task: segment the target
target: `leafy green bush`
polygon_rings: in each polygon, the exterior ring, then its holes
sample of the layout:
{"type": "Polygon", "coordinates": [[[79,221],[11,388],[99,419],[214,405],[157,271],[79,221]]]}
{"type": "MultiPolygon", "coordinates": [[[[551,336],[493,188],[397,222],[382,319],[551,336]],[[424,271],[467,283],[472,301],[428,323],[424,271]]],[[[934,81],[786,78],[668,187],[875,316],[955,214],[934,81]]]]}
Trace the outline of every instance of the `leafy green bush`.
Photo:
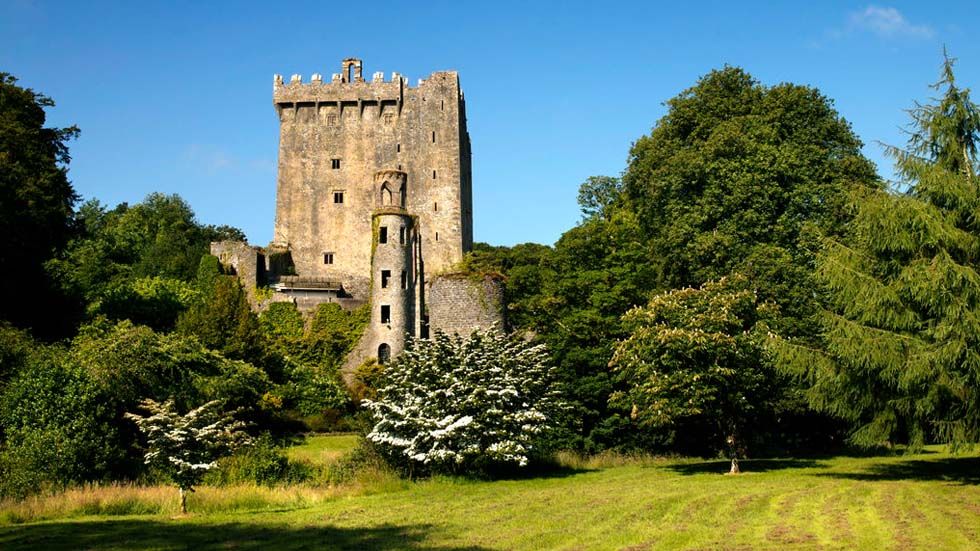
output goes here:
{"type": "Polygon", "coordinates": [[[232,455],[218,460],[218,468],[210,472],[205,478],[205,483],[213,485],[226,485],[242,483],[253,483],[271,486],[298,483],[310,480],[315,474],[316,469],[310,464],[289,460],[269,435],[265,434],[254,441],[251,445],[241,448],[232,455]]]}
{"type": "Polygon", "coordinates": [[[130,472],[132,465],[127,465],[124,444],[114,423],[115,413],[112,400],[98,383],[82,368],[70,362],[62,350],[43,349],[33,354],[0,395],[0,426],[4,427],[5,439],[0,450],[0,494],[21,496],[38,490],[47,485],[63,486],[72,483],[105,479],[114,474],[130,472]]]}

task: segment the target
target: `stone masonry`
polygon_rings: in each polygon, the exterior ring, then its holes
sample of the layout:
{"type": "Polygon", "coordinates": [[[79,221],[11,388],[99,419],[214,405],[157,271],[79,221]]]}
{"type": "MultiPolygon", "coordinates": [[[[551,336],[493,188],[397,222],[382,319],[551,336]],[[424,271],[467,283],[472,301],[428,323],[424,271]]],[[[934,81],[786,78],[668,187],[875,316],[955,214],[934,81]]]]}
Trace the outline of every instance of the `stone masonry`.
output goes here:
{"type": "Polygon", "coordinates": [[[308,83],[295,74],[287,82],[279,75],[274,76],[273,101],[280,125],[276,215],[273,242],[265,250],[229,242],[212,243],[212,252],[240,276],[254,303],[255,287],[269,285],[275,290],[272,300],[294,302],[300,310],[309,311],[328,301],[350,309],[370,301],[371,323],[345,365],[345,377],[366,358],[376,357],[383,363],[403,350],[409,336],[428,337],[429,328],[468,335],[473,329],[503,326],[503,287],[499,279],[463,279],[451,273],[472,246],[472,208],[471,155],[464,100],[456,71],[436,72],[413,87],[396,72],[388,79],[377,71],[368,82],[363,76],[361,60],[348,58],[328,82],[315,73],[308,83]]]}

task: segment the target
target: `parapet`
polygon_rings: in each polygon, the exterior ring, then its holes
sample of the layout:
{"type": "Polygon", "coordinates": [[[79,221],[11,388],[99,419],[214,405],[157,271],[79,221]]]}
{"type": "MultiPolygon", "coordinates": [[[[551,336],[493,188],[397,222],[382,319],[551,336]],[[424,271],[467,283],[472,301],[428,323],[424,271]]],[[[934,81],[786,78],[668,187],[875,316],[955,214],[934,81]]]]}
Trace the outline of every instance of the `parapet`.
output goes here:
{"type": "MultiPolygon", "coordinates": [[[[404,98],[405,89],[411,89],[407,79],[397,72],[393,72],[387,81],[383,72],[374,72],[370,81],[364,79],[362,73],[362,60],[355,58],[346,58],[341,63],[341,72],[332,74],[331,80],[325,81],[321,73],[313,73],[309,83],[304,83],[302,75],[293,74],[287,83],[281,74],[274,75],[274,86],[273,90],[274,102],[277,106],[286,107],[302,103],[361,102],[386,102],[395,101],[400,105],[404,98]]],[[[430,81],[440,81],[447,78],[459,80],[456,71],[434,72],[428,79],[419,79],[419,87],[430,81]]]]}

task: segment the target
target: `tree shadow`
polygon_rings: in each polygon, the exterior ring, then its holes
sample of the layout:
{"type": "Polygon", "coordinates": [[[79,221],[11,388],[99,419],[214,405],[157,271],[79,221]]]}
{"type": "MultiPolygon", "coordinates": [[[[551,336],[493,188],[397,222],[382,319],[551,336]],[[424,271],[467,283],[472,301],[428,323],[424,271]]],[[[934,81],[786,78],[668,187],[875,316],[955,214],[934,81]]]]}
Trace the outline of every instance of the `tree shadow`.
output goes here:
{"type": "MultiPolygon", "coordinates": [[[[760,473],[772,471],[790,469],[817,468],[826,467],[825,463],[812,459],[745,459],[739,461],[739,466],[742,472],[747,473],[755,472],[760,473]]],[[[729,472],[731,460],[712,460],[695,463],[683,463],[666,465],[663,468],[685,475],[706,474],[724,474],[729,472]]]]}
{"type": "MultiPolygon", "coordinates": [[[[397,526],[385,525],[368,528],[343,528],[331,526],[309,526],[299,527],[237,523],[218,523],[198,524],[191,521],[130,520],[122,520],[58,522],[6,527],[0,528],[0,548],[9,551],[19,550],[136,549],[218,549],[291,551],[304,549],[361,550],[431,549],[436,547],[426,542],[434,529],[428,525],[397,526]]],[[[478,546],[444,547],[438,549],[481,550],[478,546]]]]}
{"type": "Polygon", "coordinates": [[[928,481],[945,481],[968,485],[980,485],[980,457],[954,457],[932,460],[909,460],[877,463],[859,472],[831,472],[817,473],[816,476],[844,479],[871,481],[894,481],[905,480],[928,481]]]}

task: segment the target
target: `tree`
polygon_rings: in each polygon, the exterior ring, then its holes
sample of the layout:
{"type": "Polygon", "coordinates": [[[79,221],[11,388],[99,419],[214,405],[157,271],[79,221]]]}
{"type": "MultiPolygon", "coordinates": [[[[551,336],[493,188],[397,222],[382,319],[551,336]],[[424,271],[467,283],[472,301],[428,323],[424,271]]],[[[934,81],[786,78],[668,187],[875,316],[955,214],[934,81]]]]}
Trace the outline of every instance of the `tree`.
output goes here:
{"type": "Polygon", "coordinates": [[[781,316],[772,322],[789,335],[813,335],[812,315],[816,312],[812,267],[817,234],[838,234],[848,218],[847,204],[852,190],[879,188],[874,165],[861,154],[861,142],[834,109],[831,101],[814,88],[792,84],[762,85],[742,69],[727,67],[707,73],[692,87],[667,102],[668,111],[651,132],[634,143],[622,186],[642,225],[641,232],[650,244],[657,290],[697,286],[739,271],[751,279],[762,300],[772,300],[780,306],[781,316]]]}
{"type": "Polygon", "coordinates": [[[611,213],[612,206],[619,200],[622,189],[621,179],[607,176],[592,176],[580,185],[578,195],[578,202],[585,218],[590,218],[596,216],[607,218],[611,213]]]}
{"type": "Polygon", "coordinates": [[[0,288],[17,291],[8,295],[0,304],[0,317],[22,326],[32,326],[43,332],[59,330],[50,326],[58,322],[57,317],[48,315],[52,309],[63,309],[43,269],[44,262],[52,258],[65,246],[75,230],[73,211],[77,196],[67,176],[67,168],[70,158],[66,142],[79,134],[78,127],[58,128],[45,128],[45,108],[55,106],[51,99],[30,89],[18,86],[16,77],[0,71],[0,267],[0,288]]]}
{"type": "Polygon", "coordinates": [[[906,441],[912,450],[931,440],[958,444],[980,440],[980,218],[980,182],[976,175],[976,148],[980,134],[978,107],[969,99],[969,91],[958,86],[953,75],[953,60],[946,56],[940,80],[932,87],[943,94],[933,103],[912,108],[908,149],[889,147],[901,178],[897,191],[874,191],[857,194],[854,199],[855,217],[845,237],[826,239],[817,261],[817,276],[825,291],[825,309],[820,319],[822,339],[813,345],[786,338],[772,340],[773,349],[787,369],[810,383],[809,398],[812,406],[839,416],[853,423],[852,442],[866,447],[906,441]]]}
{"type": "MultiPolygon", "coordinates": [[[[209,271],[205,270],[199,273],[199,289],[201,298],[179,317],[177,324],[177,331],[185,335],[194,335],[207,347],[217,351],[230,358],[243,360],[259,365],[265,365],[265,350],[257,316],[251,309],[244,290],[236,276],[208,275],[209,271]]],[[[211,256],[202,257],[202,266],[212,263],[211,256]]]]}
{"type": "Polygon", "coordinates": [[[682,426],[688,432],[699,425],[710,427],[706,434],[698,430],[695,437],[710,442],[707,447],[713,451],[728,450],[732,459],[732,472],[738,472],[737,457],[743,454],[754,423],[771,409],[780,389],[778,378],[765,354],[760,333],[766,326],[760,323],[771,311],[770,307],[760,304],[744,277],[736,276],[694,288],[667,291],[654,296],[646,306],[632,309],[623,317],[629,336],[617,344],[610,366],[616,379],[625,389],[611,394],[610,403],[627,411],[639,426],[663,430],[682,426]]]}
{"type": "Polygon", "coordinates": [[[136,424],[147,440],[147,450],[144,456],[146,464],[160,466],[178,487],[180,498],[180,512],[186,515],[186,492],[192,492],[207,472],[217,466],[217,460],[249,440],[243,431],[244,426],[242,422],[234,420],[233,415],[222,411],[220,401],[216,400],[208,402],[182,415],[177,410],[173,401],[169,400],[161,404],[149,398],[141,402],[142,407],[149,415],[127,413],[126,417],[136,424]]]}
{"type": "Polygon", "coordinates": [[[438,472],[472,472],[500,466],[525,466],[542,445],[548,435],[558,424],[563,405],[556,385],[555,372],[543,347],[507,337],[494,329],[485,333],[475,332],[467,338],[436,333],[432,339],[417,339],[384,370],[385,385],[378,391],[377,400],[363,402],[375,417],[376,423],[367,438],[388,452],[397,462],[438,472]]]}

